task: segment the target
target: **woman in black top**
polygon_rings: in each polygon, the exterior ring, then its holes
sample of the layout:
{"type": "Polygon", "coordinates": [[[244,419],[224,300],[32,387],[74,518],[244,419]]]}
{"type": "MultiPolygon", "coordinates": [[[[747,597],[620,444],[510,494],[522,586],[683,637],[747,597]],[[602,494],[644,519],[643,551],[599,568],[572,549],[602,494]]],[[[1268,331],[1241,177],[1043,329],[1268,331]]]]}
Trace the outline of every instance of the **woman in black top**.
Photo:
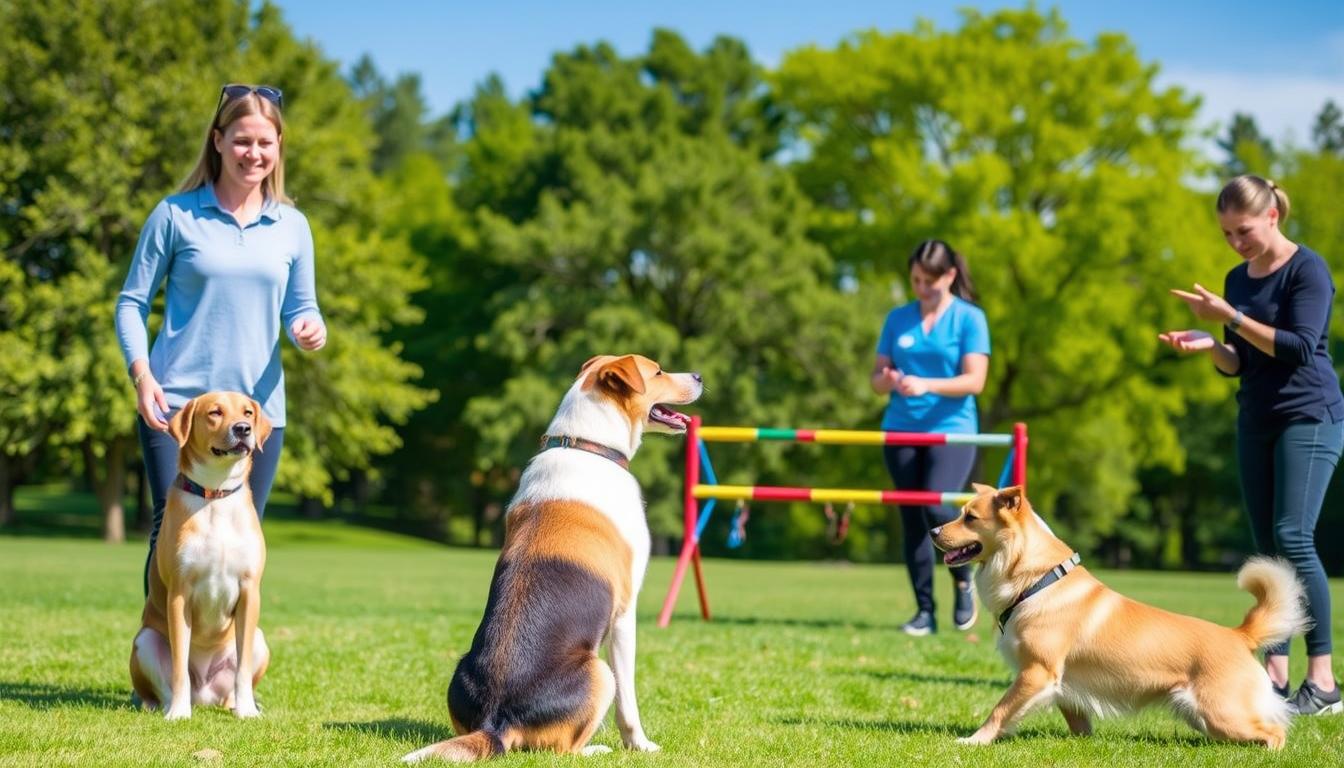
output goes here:
{"type": "MultiPolygon", "coordinates": [[[[1227,242],[1245,260],[1226,275],[1223,299],[1195,283],[1194,292],[1174,291],[1200,319],[1224,324],[1222,343],[1204,330],[1163,332],[1159,338],[1181,352],[1208,352],[1220,373],[1240,377],[1237,443],[1241,490],[1258,552],[1286,557],[1295,567],[1305,587],[1313,627],[1307,632],[1308,674],[1290,704],[1299,715],[1344,712],[1331,664],[1330,599],[1326,577],[1315,547],[1314,534],[1325,493],[1344,446],[1344,398],[1328,350],[1328,333],[1334,290],[1330,271],[1320,255],[1286,238],[1278,227],[1290,210],[1286,193],[1271,181],[1247,174],[1229,181],[1218,196],[1217,212],[1227,242]]],[[[1266,668],[1275,689],[1288,698],[1288,643],[1266,650],[1266,668]]]]}

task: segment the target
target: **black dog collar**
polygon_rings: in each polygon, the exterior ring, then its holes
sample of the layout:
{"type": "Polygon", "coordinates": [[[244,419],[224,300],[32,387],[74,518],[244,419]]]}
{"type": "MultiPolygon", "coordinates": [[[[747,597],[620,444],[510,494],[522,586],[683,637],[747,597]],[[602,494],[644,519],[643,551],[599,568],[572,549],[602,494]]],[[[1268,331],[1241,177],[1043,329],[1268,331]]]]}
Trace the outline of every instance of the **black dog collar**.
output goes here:
{"type": "Polygon", "coordinates": [[[179,488],[200,497],[207,499],[216,499],[226,497],[234,493],[243,487],[242,484],[230,489],[208,489],[191,480],[183,474],[179,474],[175,480],[174,485],[179,488]]]}
{"type": "Polygon", "coordinates": [[[1015,608],[1025,600],[1049,586],[1065,576],[1076,566],[1080,563],[1080,555],[1075,552],[1071,557],[1053,568],[1026,590],[1017,597],[1015,601],[1004,610],[998,617],[998,624],[1001,632],[1005,628],[1015,608]]]}
{"type": "Polygon", "coordinates": [[[555,436],[543,435],[540,442],[540,452],[555,448],[571,448],[584,451],[598,455],[612,461],[628,471],[629,467],[629,460],[623,453],[607,446],[583,438],[567,436],[555,436]]]}

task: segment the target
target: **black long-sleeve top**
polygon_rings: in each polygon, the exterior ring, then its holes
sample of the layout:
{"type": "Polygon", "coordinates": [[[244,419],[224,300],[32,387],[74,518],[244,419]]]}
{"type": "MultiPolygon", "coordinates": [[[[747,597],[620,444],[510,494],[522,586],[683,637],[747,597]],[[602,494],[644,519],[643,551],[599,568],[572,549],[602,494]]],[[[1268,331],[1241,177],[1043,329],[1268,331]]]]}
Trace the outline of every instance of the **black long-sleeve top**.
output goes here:
{"type": "Polygon", "coordinates": [[[1332,423],[1344,420],[1344,397],[1328,351],[1328,332],[1335,290],[1329,268],[1321,256],[1301,244],[1286,264],[1267,276],[1255,278],[1248,274],[1249,263],[1241,263],[1226,275],[1223,298],[1247,317],[1276,328],[1273,357],[1265,354],[1230,329],[1225,329],[1224,340],[1235,348],[1240,363],[1238,401],[1243,416],[1259,427],[1278,427],[1293,421],[1319,421],[1332,423]]]}

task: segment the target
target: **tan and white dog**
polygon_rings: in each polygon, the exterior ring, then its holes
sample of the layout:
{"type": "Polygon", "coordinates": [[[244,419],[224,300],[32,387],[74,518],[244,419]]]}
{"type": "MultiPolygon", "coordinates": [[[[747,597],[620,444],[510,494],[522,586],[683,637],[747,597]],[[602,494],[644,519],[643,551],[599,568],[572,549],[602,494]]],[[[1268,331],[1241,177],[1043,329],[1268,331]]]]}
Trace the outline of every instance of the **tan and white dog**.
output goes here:
{"type": "Polygon", "coordinates": [[[1091,733],[1091,717],[1122,713],[1165,701],[1194,728],[1217,739],[1259,743],[1278,750],[1284,745],[1289,714],[1286,702],[1273,692],[1269,677],[1252,653],[1303,631],[1308,623],[1302,605],[1302,589],[1291,566],[1280,560],[1252,557],[1238,573],[1238,585],[1257,599],[1240,626],[1229,628],[1134,601],[1109,589],[1079,564],[1076,554],[1049,530],[1031,508],[1019,485],[1001,490],[976,484],[977,494],[955,520],[930,532],[949,565],[982,562],[975,579],[983,603],[998,615],[1002,631],[998,647],[1018,676],[981,727],[962,743],[988,744],[1010,729],[1034,707],[1057,704],[1073,734],[1091,733]]]}
{"type": "Polygon", "coordinates": [[[134,640],[129,666],[134,689],[148,709],[163,708],[166,720],[190,718],[193,704],[229,706],[240,719],[259,715],[253,689],[267,668],[270,653],[258,625],[261,579],[267,552],[247,481],[253,452],[261,449],[272,428],[256,402],[238,393],[207,393],[186,403],[170,420],[169,432],[179,443],[179,474],[171,487],[149,571],[149,593],[142,613],[142,628],[134,640]]]}
{"type": "Polygon", "coordinates": [[[642,728],[635,695],[635,604],[649,558],[650,540],[640,486],[627,467],[645,432],[684,433],[689,419],[664,405],[694,402],[702,392],[701,377],[694,373],[666,373],[653,361],[636,355],[594,357],[584,364],[549,426],[540,452],[528,463],[506,514],[506,533],[483,618],[469,650],[459,661],[446,695],[456,737],[405,755],[405,763],[435,757],[462,762],[488,758],[516,748],[592,754],[608,748],[587,745],[615,696],[617,722],[625,747],[643,751],[658,750],[642,728]],[[598,657],[599,644],[609,637],[611,666],[598,657]]]}

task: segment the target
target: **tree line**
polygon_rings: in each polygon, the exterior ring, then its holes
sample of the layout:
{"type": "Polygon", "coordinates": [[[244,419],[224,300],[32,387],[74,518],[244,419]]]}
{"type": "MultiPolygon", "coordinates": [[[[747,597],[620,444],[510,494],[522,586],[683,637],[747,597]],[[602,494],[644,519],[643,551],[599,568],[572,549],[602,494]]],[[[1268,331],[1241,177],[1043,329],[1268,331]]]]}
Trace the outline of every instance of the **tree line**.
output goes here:
{"type": "MultiPolygon", "coordinates": [[[[883,404],[866,382],[884,312],[907,299],[904,258],[920,239],[943,237],[968,256],[994,341],[987,388],[979,400],[984,432],[1030,423],[1032,499],[1078,548],[1119,566],[1216,567],[1249,550],[1232,459],[1235,384],[1158,346],[1156,333],[1191,322],[1166,289],[1196,281],[1217,286],[1236,258],[1220,240],[1210,192],[1222,177],[1247,170],[1272,175],[1294,198],[1288,233],[1344,266],[1344,222],[1330,215],[1344,190],[1344,120],[1335,104],[1323,105],[1308,146],[1275,145],[1243,114],[1219,138],[1221,158],[1209,159],[1194,92],[1155,84],[1159,69],[1119,33],[1078,40],[1057,11],[964,12],[958,27],[856,32],[833,47],[802,47],[763,68],[741,40],[720,36],[698,51],[673,30],[653,30],[647,51],[625,56],[601,41],[554,54],[539,83],[517,98],[493,75],[446,115],[430,114],[415,73],[387,77],[367,58],[346,70],[288,27],[277,7],[238,0],[77,0],[74,9],[0,0],[0,182],[0,522],[12,518],[16,486],[72,476],[100,500],[108,539],[122,536],[123,501],[138,484],[133,400],[112,331],[112,307],[145,214],[189,169],[220,82],[271,82],[285,89],[289,189],[314,225],[320,297],[332,339],[320,355],[285,353],[291,416],[278,483],[310,512],[398,527],[459,544],[496,542],[502,508],[561,394],[583,361],[596,352],[636,351],[705,376],[706,394],[694,408],[709,424],[876,429],[883,404]]],[[[754,514],[744,556],[893,560],[901,550],[892,509],[858,507],[845,541],[833,543],[818,507],[792,504],[754,514]]],[[[794,445],[713,446],[721,482],[879,488],[890,482],[872,450],[794,445]]],[[[680,531],[680,442],[651,437],[636,462],[654,532],[665,547],[680,531]]],[[[723,554],[726,515],[710,528],[706,550],[723,554]]],[[[978,476],[994,482],[1003,454],[984,454],[978,476]]],[[[1344,548],[1322,541],[1333,573],[1344,567],[1344,548]]],[[[1328,500],[1321,529],[1344,522],[1328,500]]]]}

